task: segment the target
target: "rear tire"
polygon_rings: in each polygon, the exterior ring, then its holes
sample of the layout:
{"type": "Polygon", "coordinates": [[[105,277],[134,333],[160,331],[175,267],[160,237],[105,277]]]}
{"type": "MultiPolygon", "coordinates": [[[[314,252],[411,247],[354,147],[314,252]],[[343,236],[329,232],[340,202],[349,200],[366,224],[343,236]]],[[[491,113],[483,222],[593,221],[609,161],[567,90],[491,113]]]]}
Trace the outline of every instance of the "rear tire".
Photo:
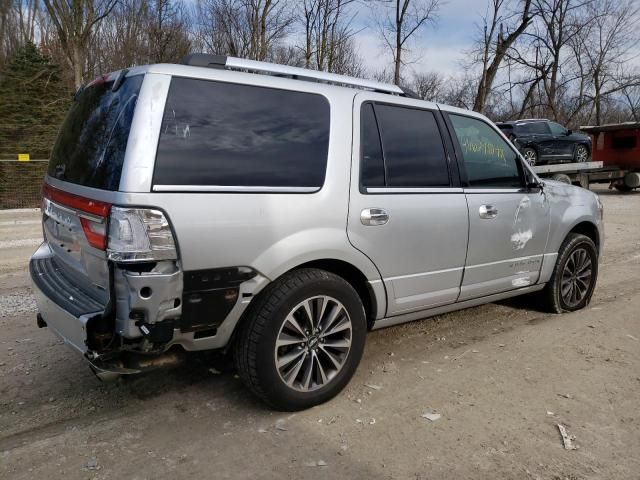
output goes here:
{"type": "Polygon", "coordinates": [[[541,295],[544,309],[553,313],[560,313],[568,311],[575,311],[583,308],[589,304],[596,284],[598,271],[598,255],[596,246],[590,238],[581,234],[571,233],[566,238],[559,251],[555,267],[552,275],[541,295]]]}
{"type": "Polygon", "coordinates": [[[614,187],[617,191],[624,193],[628,193],[629,192],[633,189],[624,184],[615,184],[614,187]]]}
{"type": "Polygon", "coordinates": [[[538,162],[538,156],[536,150],[533,148],[528,147],[523,150],[522,154],[524,158],[531,167],[535,166],[538,162]]]}
{"type": "Polygon", "coordinates": [[[327,401],[339,393],[351,379],[360,361],[364,348],[367,326],[363,304],[355,289],[341,277],[327,271],[315,269],[301,269],[286,274],[268,286],[252,303],[240,328],[235,345],[235,362],[241,379],[252,392],[273,408],[284,411],[302,410],[327,401]]]}

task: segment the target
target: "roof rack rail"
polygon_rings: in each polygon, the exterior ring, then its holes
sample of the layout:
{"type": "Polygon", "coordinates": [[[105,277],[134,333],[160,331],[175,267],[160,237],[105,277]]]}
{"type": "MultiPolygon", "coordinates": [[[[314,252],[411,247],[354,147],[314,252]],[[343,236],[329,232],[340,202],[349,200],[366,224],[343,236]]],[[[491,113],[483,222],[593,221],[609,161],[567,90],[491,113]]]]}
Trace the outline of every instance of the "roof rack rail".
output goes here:
{"type": "Polygon", "coordinates": [[[415,98],[411,92],[396,85],[331,73],[265,62],[237,58],[228,56],[194,53],[184,57],[182,63],[186,65],[214,68],[222,68],[232,70],[237,70],[268,74],[302,80],[321,82],[338,85],[365,89],[377,92],[388,93],[415,98]]]}

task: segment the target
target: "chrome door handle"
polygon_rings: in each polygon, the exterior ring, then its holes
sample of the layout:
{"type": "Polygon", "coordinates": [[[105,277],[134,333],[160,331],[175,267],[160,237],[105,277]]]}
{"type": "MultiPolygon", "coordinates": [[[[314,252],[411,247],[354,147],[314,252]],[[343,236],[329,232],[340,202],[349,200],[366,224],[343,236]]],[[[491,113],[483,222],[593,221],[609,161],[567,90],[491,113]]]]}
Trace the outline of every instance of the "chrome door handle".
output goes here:
{"type": "Polygon", "coordinates": [[[485,219],[491,219],[495,218],[498,214],[498,210],[495,206],[491,205],[482,205],[479,209],[479,214],[480,218],[485,219]]]}
{"type": "Polygon", "coordinates": [[[387,223],[389,219],[389,215],[384,209],[378,208],[370,208],[362,210],[360,218],[362,224],[366,226],[376,226],[383,225],[387,223]]]}

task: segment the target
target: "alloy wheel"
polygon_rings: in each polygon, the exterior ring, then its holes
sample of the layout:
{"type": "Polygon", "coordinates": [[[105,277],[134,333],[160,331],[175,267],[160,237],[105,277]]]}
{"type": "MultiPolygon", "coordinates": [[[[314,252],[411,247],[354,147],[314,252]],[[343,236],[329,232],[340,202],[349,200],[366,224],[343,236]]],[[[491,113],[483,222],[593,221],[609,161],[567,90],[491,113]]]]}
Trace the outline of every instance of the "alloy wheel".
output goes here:
{"type": "Polygon", "coordinates": [[[576,154],[575,154],[577,162],[586,162],[588,158],[588,153],[587,149],[583,145],[579,145],[576,149],[576,154]]]}
{"type": "Polygon", "coordinates": [[[583,248],[579,248],[572,252],[565,264],[562,275],[561,284],[561,294],[563,301],[570,309],[575,307],[586,298],[590,289],[593,275],[593,267],[592,260],[588,252],[583,248]]]}
{"type": "Polygon", "coordinates": [[[352,325],[350,316],[341,302],[329,296],[314,296],[303,301],[294,307],[286,317],[279,331],[275,346],[275,361],[278,374],[286,385],[298,391],[307,392],[321,388],[330,382],[344,366],[351,348],[352,338],[352,325]]]}
{"type": "Polygon", "coordinates": [[[534,166],[536,165],[537,157],[536,152],[532,149],[529,149],[525,150],[523,155],[525,159],[530,166],[534,166]]]}

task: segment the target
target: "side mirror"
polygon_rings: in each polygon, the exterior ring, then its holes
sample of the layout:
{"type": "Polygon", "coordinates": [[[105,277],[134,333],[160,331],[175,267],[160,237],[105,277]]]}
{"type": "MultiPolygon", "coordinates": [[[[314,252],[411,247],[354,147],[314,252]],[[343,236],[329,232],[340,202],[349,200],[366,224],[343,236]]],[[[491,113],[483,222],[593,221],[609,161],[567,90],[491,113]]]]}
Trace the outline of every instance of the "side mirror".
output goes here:
{"type": "Polygon", "coordinates": [[[568,136],[572,134],[573,133],[571,129],[567,129],[566,134],[568,136]]]}
{"type": "Polygon", "coordinates": [[[528,191],[537,192],[541,192],[543,191],[544,183],[533,180],[529,180],[531,181],[528,181],[526,187],[528,191]]]}

